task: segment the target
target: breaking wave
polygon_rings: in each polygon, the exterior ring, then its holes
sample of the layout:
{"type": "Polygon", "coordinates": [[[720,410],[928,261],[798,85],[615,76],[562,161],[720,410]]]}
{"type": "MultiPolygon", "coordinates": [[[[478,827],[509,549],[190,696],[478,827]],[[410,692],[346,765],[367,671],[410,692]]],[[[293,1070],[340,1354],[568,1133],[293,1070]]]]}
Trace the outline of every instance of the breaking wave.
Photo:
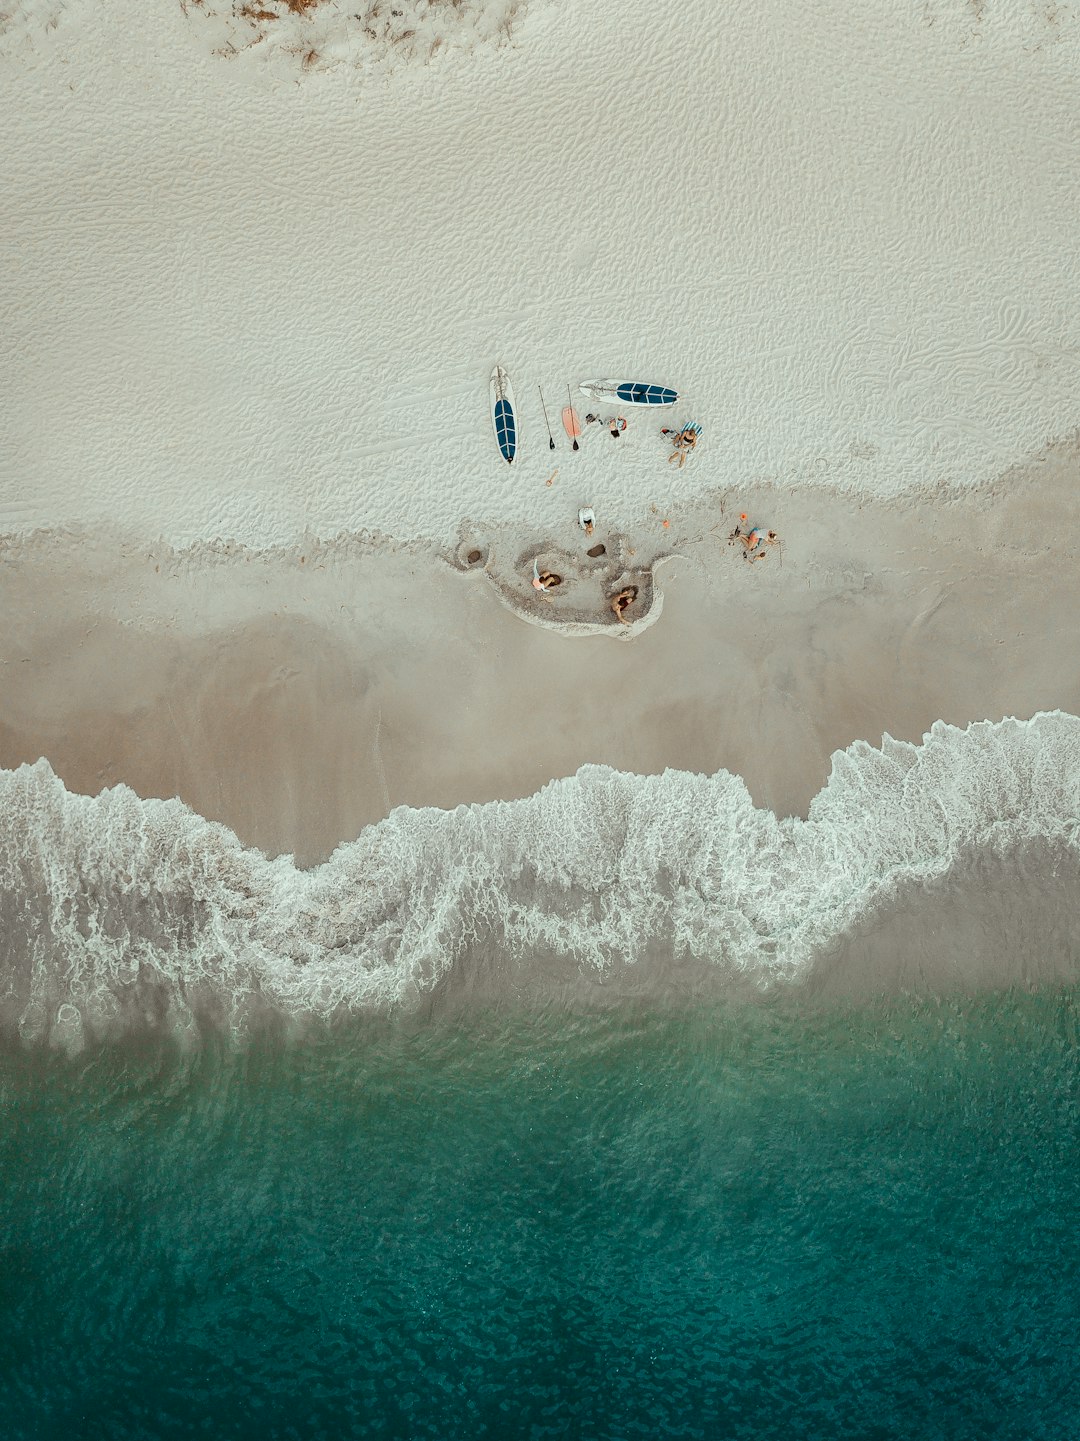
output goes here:
{"type": "Polygon", "coordinates": [[[123,785],[93,798],[68,793],[45,761],[0,773],[0,1027],[27,1040],[77,1049],[86,1041],[148,1028],[194,1038],[207,1025],[240,1030],[258,1020],[290,1024],[464,997],[479,1000],[679,994],[712,986],[728,994],[823,993],[991,986],[1073,978],[1080,955],[1080,719],[1058,712],[958,729],[939,722],[918,746],[885,737],[879,749],[860,741],[834,756],[830,777],[803,821],[755,808],[741,779],[729,773],[640,776],[591,765],[523,800],[462,806],[453,811],[400,808],[311,871],[299,871],[288,856],[271,861],[177,801],[142,800],[123,785]]]}

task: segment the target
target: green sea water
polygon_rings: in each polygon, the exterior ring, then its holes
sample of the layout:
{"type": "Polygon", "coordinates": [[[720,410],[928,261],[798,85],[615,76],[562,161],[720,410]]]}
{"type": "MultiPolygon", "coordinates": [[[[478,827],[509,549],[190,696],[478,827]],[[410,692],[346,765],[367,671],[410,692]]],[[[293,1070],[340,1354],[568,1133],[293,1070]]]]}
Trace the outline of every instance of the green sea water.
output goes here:
{"type": "Polygon", "coordinates": [[[1080,1313],[1080,1039],[1072,991],[806,1012],[787,1006],[488,1016],[359,1025],[291,1042],[207,1040],[195,1053],[118,1043],[71,1060],[9,1049],[0,1059],[2,1206],[0,1218],[0,1435],[7,1438],[678,1437],[728,1438],[1063,1437],[1075,1434],[1080,1408],[1075,1336],[1080,1313]]]}

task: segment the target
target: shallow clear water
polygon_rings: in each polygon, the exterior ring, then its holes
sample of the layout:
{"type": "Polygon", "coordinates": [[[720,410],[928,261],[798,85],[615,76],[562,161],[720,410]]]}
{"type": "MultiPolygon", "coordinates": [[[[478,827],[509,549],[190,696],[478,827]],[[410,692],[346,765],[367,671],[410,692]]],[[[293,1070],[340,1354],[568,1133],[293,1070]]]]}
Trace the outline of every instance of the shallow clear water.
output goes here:
{"type": "Polygon", "coordinates": [[[369,1023],[295,1044],[209,1045],[187,1057],[126,1042],[69,1060],[10,1050],[2,1057],[0,1409],[5,1437],[543,1437],[1055,1436],[1069,1434],[1080,1404],[1073,1345],[1080,1312],[1080,1054],[1075,993],[1044,993],[817,1013],[762,1007],[369,1023]]]}

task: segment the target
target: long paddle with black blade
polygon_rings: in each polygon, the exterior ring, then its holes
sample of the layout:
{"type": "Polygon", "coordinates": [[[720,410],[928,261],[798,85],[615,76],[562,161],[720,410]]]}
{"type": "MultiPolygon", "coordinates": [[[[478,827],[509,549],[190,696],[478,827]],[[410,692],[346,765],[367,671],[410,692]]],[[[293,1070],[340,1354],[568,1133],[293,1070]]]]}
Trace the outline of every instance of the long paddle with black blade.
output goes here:
{"type": "Polygon", "coordinates": [[[541,408],[544,413],[544,423],[548,429],[548,450],[555,450],[555,437],[551,433],[551,422],[548,418],[548,407],[544,402],[544,393],[539,386],[535,386],[541,394],[541,408]]]}
{"type": "Polygon", "coordinates": [[[538,384],[538,391],[540,395],[541,402],[545,420],[545,424],[549,434],[549,449],[555,450],[555,442],[552,434],[541,387],[538,384]]]}

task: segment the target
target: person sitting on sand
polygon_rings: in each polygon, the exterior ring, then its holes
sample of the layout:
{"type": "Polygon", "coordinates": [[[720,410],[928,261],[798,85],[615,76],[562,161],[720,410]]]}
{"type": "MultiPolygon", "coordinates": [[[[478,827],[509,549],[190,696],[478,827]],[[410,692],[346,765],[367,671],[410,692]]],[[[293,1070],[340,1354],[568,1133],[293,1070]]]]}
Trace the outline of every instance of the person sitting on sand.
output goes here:
{"type": "Polygon", "coordinates": [[[545,592],[561,584],[562,578],[548,570],[540,571],[538,567],[538,562],[534,558],[534,574],[531,585],[546,599],[550,599],[545,592]]]}
{"type": "Polygon", "coordinates": [[[638,592],[636,586],[628,586],[619,592],[611,599],[610,606],[613,612],[622,624],[630,624],[624,613],[636,599],[638,592]]]}
{"type": "Polygon", "coordinates": [[[695,448],[697,436],[695,431],[684,431],[675,437],[673,441],[673,450],[669,458],[669,463],[678,461],[679,469],[683,467],[688,456],[695,448]]]}
{"type": "Polygon", "coordinates": [[[677,460],[680,468],[684,465],[688,455],[692,452],[696,445],[698,437],[698,429],[692,425],[677,432],[670,428],[662,429],[661,434],[669,437],[673,447],[672,453],[669,458],[669,464],[677,460]]]}
{"type": "Polygon", "coordinates": [[[595,516],[592,508],[581,508],[578,514],[578,523],[584,531],[587,537],[591,537],[595,523],[595,516]]]}

